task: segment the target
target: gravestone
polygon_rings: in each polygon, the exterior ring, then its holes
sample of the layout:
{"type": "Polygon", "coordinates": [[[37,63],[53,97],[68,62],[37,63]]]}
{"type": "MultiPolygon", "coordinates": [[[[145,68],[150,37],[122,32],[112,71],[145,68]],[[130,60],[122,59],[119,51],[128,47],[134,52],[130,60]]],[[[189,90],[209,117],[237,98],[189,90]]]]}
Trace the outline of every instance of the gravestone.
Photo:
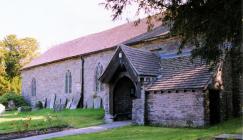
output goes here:
{"type": "Polygon", "coordinates": [[[93,97],[89,97],[86,102],[86,107],[89,108],[93,108],[94,106],[94,101],[93,97]]]}
{"type": "Polygon", "coordinates": [[[0,115],[4,113],[5,111],[5,106],[1,104],[0,105],[0,115]]]}
{"type": "Polygon", "coordinates": [[[94,108],[97,109],[102,107],[102,98],[98,96],[99,97],[94,98],[94,108]]]}
{"type": "Polygon", "coordinates": [[[65,97],[61,97],[61,105],[62,103],[65,107],[67,103],[67,98],[65,97]]]}
{"type": "Polygon", "coordinates": [[[15,107],[15,104],[13,100],[10,100],[8,103],[8,109],[12,110],[15,109],[16,105],[15,107]]]}
{"type": "Polygon", "coordinates": [[[59,112],[57,111],[62,111],[64,108],[65,107],[64,104],[55,104],[53,109],[55,110],[53,111],[59,112]]]}
{"type": "Polygon", "coordinates": [[[50,99],[46,98],[46,108],[50,108],[50,99]]]}
{"type": "Polygon", "coordinates": [[[61,104],[61,98],[57,96],[56,95],[55,104],[61,104]]]}
{"type": "Polygon", "coordinates": [[[54,95],[56,94],[52,95],[50,103],[50,107],[52,110],[55,104],[56,96],[56,95],[54,95]]]}
{"type": "Polygon", "coordinates": [[[43,107],[44,108],[48,107],[47,106],[47,98],[46,98],[42,101],[43,107]]]}
{"type": "Polygon", "coordinates": [[[80,97],[82,96],[78,95],[76,97],[75,95],[75,99],[74,97],[72,104],[71,102],[71,106],[70,109],[76,109],[80,100],[80,97]]]}
{"type": "Polygon", "coordinates": [[[32,108],[28,106],[24,106],[20,107],[16,110],[19,112],[28,112],[32,110],[32,108]]]}
{"type": "Polygon", "coordinates": [[[66,109],[70,109],[71,105],[73,101],[73,97],[71,100],[70,98],[67,102],[66,109]]]}
{"type": "Polygon", "coordinates": [[[44,108],[46,108],[46,98],[43,100],[41,100],[43,107],[44,108]]]}

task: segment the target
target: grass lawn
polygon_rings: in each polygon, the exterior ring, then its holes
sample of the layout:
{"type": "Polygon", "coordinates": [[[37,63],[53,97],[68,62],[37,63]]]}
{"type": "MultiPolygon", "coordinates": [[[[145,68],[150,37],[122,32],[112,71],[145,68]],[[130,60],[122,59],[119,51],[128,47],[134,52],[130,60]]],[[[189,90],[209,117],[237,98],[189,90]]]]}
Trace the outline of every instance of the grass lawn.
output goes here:
{"type": "Polygon", "coordinates": [[[85,127],[95,125],[101,124],[103,123],[103,119],[104,111],[100,109],[82,109],[70,110],[66,110],[59,112],[55,112],[49,109],[44,109],[42,110],[34,111],[30,112],[18,113],[17,111],[5,112],[5,114],[1,115],[0,118],[0,134],[3,133],[21,131],[28,129],[26,130],[32,130],[51,127],[56,127],[69,126],[77,128],[85,127]]]}
{"type": "Polygon", "coordinates": [[[198,139],[203,140],[209,140],[213,136],[224,133],[242,133],[242,129],[243,129],[241,120],[242,119],[238,118],[237,119],[233,119],[223,123],[213,126],[206,128],[201,129],[189,128],[166,128],[162,127],[142,126],[129,126],[121,128],[119,128],[104,132],[89,134],[80,135],[63,137],[64,138],[57,138],[54,140],[66,140],[64,139],[73,140],[81,139],[84,140],[137,140],[194,140],[198,139]]]}

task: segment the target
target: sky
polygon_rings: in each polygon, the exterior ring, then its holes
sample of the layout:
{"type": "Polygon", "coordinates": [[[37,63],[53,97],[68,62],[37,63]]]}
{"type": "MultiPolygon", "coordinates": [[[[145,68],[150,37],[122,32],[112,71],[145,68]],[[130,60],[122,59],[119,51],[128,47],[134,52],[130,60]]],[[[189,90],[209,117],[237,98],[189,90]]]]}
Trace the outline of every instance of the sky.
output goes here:
{"type": "Polygon", "coordinates": [[[42,53],[52,46],[83,36],[93,33],[99,32],[119,25],[127,22],[126,18],[129,18],[129,20],[134,20],[135,11],[134,8],[128,8],[124,14],[123,18],[116,21],[112,21],[111,12],[105,9],[104,6],[99,4],[105,1],[101,0],[0,0],[0,17],[1,21],[0,26],[0,39],[3,39],[6,35],[11,34],[16,34],[18,38],[28,37],[32,37],[36,39],[39,43],[40,52],[42,53]]]}

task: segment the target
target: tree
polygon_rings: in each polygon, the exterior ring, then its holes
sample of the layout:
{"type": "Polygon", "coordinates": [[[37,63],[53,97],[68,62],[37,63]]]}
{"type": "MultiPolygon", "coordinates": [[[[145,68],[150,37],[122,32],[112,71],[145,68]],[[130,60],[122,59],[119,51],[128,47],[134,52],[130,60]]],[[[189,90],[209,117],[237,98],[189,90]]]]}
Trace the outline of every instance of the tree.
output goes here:
{"type": "Polygon", "coordinates": [[[16,35],[8,35],[1,41],[0,42],[0,89],[0,95],[7,92],[15,92],[19,93],[20,91],[21,83],[20,74],[20,70],[23,66],[29,62],[35,57],[38,55],[37,48],[38,50],[38,44],[36,40],[32,38],[27,37],[27,38],[18,39],[16,35]]]}
{"type": "Polygon", "coordinates": [[[242,72],[243,62],[243,50],[241,46],[241,42],[242,36],[241,31],[242,22],[243,20],[241,16],[241,0],[103,0],[106,1],[103,3],[107,9],[112,10],[113,14],[113,20],[114,20],[121,16],[124,11],[130,5],[137,5],[137,15],[142,12],[143,12],[149,16],[147,18],[149,25],[154,25],[149,21],[152,21],[151,18],[158,19],[161,23],[165,24],[169,24],[171,28],[170,32],[172,36],[178,36],[181,41],[181,45],[179,48],[179,52],[187,43],[191,44],[195,46],[192,52],[192,59],[199,56],[212,66],[215,66],[222,59],[225,52],[231,53],[233,57],[232,61],[233,69],[233,85],[235,97],[236,105],[238,106],[235,112],[236,115],[239,114],[240,107],[239,105],[240,99],[239,88],[236,86],[243,86],[242,72]],[[231,44],[232,49],[228,49],[227,44],[231,44]]]}
{"type": "MultiPolygon", "coordinates": [[[[186,43],[190,43],[196,46],[192,53],[193,57],[199,56],[204,59],[208,62],[213,64],[217,63],[220,59],[223,53],[222,45],[223,47],[226,42],[231,42],[236,49],[240,50],[241,36],[241,0],[105,0],[104,4],[106,8],[113,11],[113,20],[114,20],[121,16],[124,11],[126,7],[133,4],[138,5],[137,10],[137,14],[141,13],[142,11],[150,17],[164,17],[162,18],[156,18],[162,22],[160,23],[170,24],[171,28],[171,34],[174,35],[179,36],[181,40],[181,45],[180,49],[182,49],[186,43]],[[154,13],[158,13],[154,15],[154,13]]],[[[148,18],[149,21],[152,18],[148,18]]]]}

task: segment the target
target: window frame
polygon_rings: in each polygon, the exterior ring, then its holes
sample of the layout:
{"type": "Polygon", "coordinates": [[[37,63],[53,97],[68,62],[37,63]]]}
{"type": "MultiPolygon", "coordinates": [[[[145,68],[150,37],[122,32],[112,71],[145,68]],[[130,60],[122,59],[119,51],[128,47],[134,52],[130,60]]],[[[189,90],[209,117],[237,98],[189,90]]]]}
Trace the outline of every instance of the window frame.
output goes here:
{"type": "Polygon", "coordinates": [[[66,70],[68,71],[65,73],[65,84],[64,88],[66,88],[64,90],[66,94],[70,93],[68,94],[72,93],[72,75],[70,70],[66,70]]]}
{"type": "Polygon", "coordinates": [[[31,94],[32,96],[36,96],[36,89],[37,91],[36,86],[36,79],[34,78],[32,78],[31,83],[31,94]]]}
{"type": "Polygon", "coordinates": [[[95,72],[95,91],[98,92],[104,91],[104,86],[101,82],[100,80],[99,82],[99,78],[102,74],[103,72],[103,66],[100,62],[96,65],[95,72]]]}

